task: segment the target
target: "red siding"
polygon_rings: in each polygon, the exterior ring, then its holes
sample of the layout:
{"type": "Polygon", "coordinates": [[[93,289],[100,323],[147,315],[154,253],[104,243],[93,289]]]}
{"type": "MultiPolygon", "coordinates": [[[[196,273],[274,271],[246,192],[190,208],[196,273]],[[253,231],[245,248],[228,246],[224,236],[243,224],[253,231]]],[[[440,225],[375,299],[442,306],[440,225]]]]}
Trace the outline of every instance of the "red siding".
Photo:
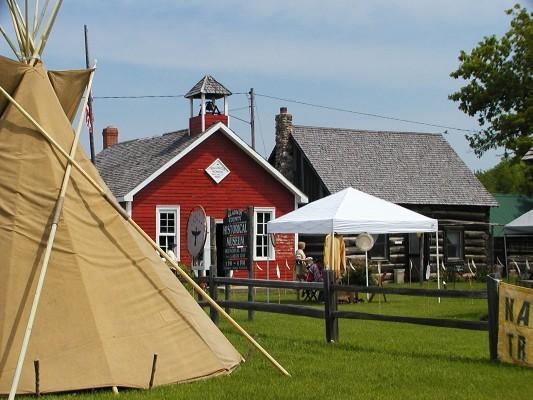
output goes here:
{"type": "MultiPolygon", "coordinates": [[[[190,266],[190,259],[186,246],[186,227],[188,215],[194,206],[202,204],[208,216],[218,219],[223,219],[227,208],[266,207],[276,207],[276,218],[294,210],[294,195],[226,137],[218,131],[198,147],[184,157],[135,195],[132,208],[132,217],[153,239],[156,235],[156,206],[180,205],[180,260],[190,266]],[[229,175],[217,185],[204,170],[218,157],[230,170],[229,175]]],[[[276,279],[276,264],[279,264],[282,279],[292,279],[294,260],[294,235],[276,235],[276,261],[270,261],[270,278],[276,279]],[[285,267],[286,261],[290,267],[290,271],[285,267]]],[[[257,278],[266,278],[266,261],[257,262],[263,271],[258,270],[254,260],[254,270],[257,278]]],[[[243,272],[235,274],[241,276],[243,272]]]]}

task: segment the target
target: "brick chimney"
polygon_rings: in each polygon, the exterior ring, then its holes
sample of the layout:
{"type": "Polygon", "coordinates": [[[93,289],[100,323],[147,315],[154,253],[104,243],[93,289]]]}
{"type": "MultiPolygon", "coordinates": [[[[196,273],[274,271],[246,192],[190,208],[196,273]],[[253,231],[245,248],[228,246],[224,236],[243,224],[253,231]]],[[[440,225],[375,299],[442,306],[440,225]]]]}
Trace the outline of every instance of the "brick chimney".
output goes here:
{"type": "Polygon", "coordinates": [[[286,107],[280,107],[280,113],[275,118],[276,125],[275,146],[275,156],[274,165],[276,169],[282,173],[289,181],[294,182],[294,174],[293,151],[290,139],[293,132],[292,117],[288,112],[286,107]]]}
{"type": "Polygon", "coordinates": [[[107,126],[109,127],[104,128],[102,132],[103,140],[103,149],[105,149],[117,143],[118,141],[118,133],[119,133],[117,128],[112,126],[107,126]]]}

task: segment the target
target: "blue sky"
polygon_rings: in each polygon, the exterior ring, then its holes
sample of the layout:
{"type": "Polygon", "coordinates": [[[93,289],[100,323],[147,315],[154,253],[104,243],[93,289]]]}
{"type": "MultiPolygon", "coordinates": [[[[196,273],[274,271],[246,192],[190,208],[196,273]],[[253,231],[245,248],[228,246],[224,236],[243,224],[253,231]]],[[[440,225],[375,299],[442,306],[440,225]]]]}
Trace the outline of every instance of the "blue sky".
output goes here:
{"type": "MultiPolygon", "coordinates": [[[[489,1],[461,0],[433,1],[414,0],[336,1],[264,1],[214,0],[192,1],[65,0],[43,58],[49,69],[68,69],[84,67],[83,24],[89,27],[91,56],[99,61],[94,87],[94,96],[137,95],[184,95],[204,74],[210,74],[235,93],[243,93],[253,87],[257,93],[352,110],[469,129],[477,129],[476,119],[465,116],[446,96],[462,85],[448,76],[458,65],[457,57],[461,49],[469,50],[488,34],[502,35],[508,28],[510,19],[504,12],[514,1],[489,1]]],[[[96,149],[101,149],[101,130],[108,125],[118,126],[121,140],[150,136],[187,127],[189,114],[188,103],[184,98],[132,100],[95,100],[96,149]]],[[[296,124],[380,130],[443,132],[439,129],[314,108],[257,96],[257,151],[266,156],[274,145],[274,118],[281,106],[287,106],[296,124]]],[[[486,169],[495,164],[502,151],[492,151],[479,160],[468,147],[462,133],[449,130],[446,138],[471,169],[486,169]]],[[[247,98],[244,94],[234,94],[230,99],[231,114],[248,120],[247,98]]],[[[249,142],[249,126],[233,118],[230,127],[249,142]]],[[[2,41],[0,54],[10,55],[2,41]]],[[[1,24],[8,24],[4,13],[0,18],[1,24]]]]}

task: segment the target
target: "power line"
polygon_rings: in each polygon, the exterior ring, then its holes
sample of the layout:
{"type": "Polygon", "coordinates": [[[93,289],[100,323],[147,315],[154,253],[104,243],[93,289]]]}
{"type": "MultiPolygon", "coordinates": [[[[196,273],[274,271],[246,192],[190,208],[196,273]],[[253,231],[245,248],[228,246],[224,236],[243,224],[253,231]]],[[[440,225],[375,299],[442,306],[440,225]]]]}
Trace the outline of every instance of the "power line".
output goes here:
{"type": "MultiPolygon", "coordinates": [[[[461,132],[474,133],[481,133],[477,130],[461,128],[445,125],[430,123],[378,114],[359,111],[330,106],[311,103],[299,100],[285,98],[259,93],[255,93],[256,96],[277,100],[285,102],[303,105],[316,108],[359,115],[413,124],[461,132]]],[[[184,94],[177,94],[175,95],[141,95],[123,96],[93,96],[92,98],[96,100],[133,99],[144,99],[167,98],[183,98],[184,94]]],[[[247,95],[247,92],[235,92],[234,95],[247,95]]],[[[235,118],[249,124],[251,122],[234,117],[235,118]]],[[[247,107],[243,107],[232,110],[233,112],[247,107]]],[[[445,131],[445,134],[454,133],[445,131]]]]}
{"type": "Polygon", "coordinates": [[[93,99],[134,99],[155,98],[177,98],[184,97],[184,95],[179,94],[181,95],[149,95],[127,96],[93,96],[93,99]]]}
{"type": "Polygon", "coordinates": [[[459,128],[450,126],[429,123],[394,117],[371,113],[362,112],[358,111],[345,109],[336,107],[321,105],[310,103],[298,100],[282,98],[274,96],[264,94],[256,93],[257,96],[278,100],[291,103],[299,104],[312,107],[348,113],[367,116],[389,120],[427,126],[449,130],[462,131],[462,132],[479,133],[479,131],[470,129],[459,128]]]}
{"type": "MultiPolygon", "coordinates": [[[[149,98],[147,99],[156,98],[181,98],[185,96],[184,94],[176,94],[174,95],[135,95],[105,96],[94,96],[91,98],[96,99],[142,99],[149,98]]],[[[236,92],[232,94],[238,95],[247,94],[246,92],[236,92]]]]}

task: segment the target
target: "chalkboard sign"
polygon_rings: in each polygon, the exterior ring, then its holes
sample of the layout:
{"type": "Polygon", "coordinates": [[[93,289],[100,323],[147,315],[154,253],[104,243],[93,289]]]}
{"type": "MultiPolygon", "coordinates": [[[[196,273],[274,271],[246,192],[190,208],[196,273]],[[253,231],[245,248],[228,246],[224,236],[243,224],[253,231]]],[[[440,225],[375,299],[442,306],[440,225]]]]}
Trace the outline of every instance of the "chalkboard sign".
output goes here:
{"type": "Polygon", "coordinates": [[[250,251],[249,234],[250,226],[248,212],[238,209],[229,209],[226,213],[223,223],[223,266],[225,270],[248,270],[251,264],[249,255],[250,251]]]}

